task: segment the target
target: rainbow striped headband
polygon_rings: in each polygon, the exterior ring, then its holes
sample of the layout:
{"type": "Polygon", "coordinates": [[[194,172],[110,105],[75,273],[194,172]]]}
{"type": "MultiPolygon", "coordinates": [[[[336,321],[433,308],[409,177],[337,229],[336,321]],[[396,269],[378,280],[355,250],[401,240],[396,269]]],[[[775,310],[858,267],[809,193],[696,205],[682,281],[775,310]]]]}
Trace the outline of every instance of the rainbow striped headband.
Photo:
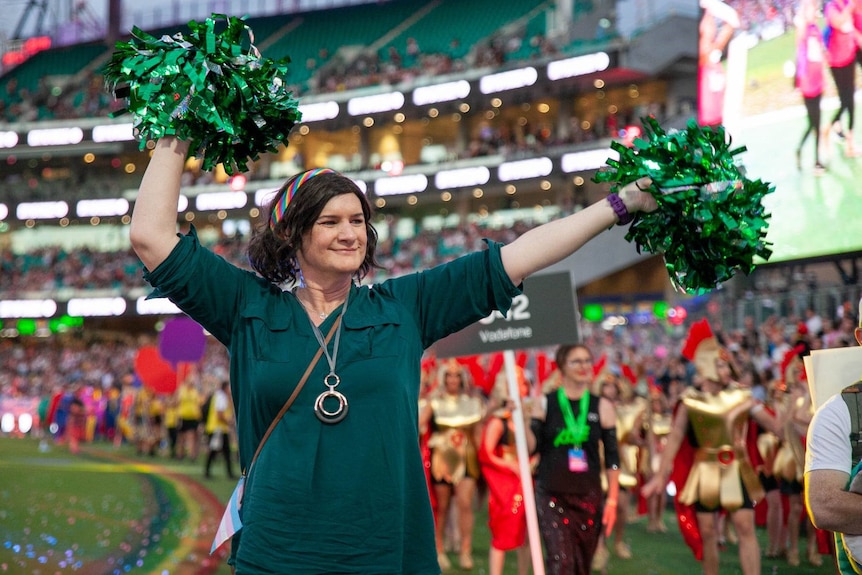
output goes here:
{"type": "Polygon", "coordinates": [[[333,170],[328,168],[317,168],[305,172],[297,176],[284,192],[281,198],[274,207],[270,219],[270,228],[275,229],[276,225],[282,220],[290,203],[298,190],[303,184],[312,178],[320,174],[331,173],[337,173],[333,170]]]}

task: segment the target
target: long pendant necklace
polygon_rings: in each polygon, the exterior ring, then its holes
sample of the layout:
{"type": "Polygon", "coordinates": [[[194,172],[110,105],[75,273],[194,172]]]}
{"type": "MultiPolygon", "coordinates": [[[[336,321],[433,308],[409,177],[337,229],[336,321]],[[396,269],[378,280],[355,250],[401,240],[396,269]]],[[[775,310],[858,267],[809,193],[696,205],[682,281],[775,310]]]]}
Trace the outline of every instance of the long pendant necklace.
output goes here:
{"type": "MultiPolygon", "coordinates": [[[[329,373],[324,377],[323,384],[328,388],[320,394],[315,401],[314,410],[316,417],[322,422],[328,424],[336,424],[343,420],[346,416],[349,408],[347,398],[335,388],[340,384],[340,378],[335,372],[337,356],[343,323],[343,316],[347,308],[349,297],[349,289],[340,313],[341,319],[334,338],[333,351],[331,355],[328,350],[322,332],[309,316],[309,322],[316,338],[327,360],[329,367],[329,373]],[[328,398],[333,398],[339,403],[336,409],[329,411],[324,404],[328,398]]],[[[307,312],[307,308],[297,296],[300,304],[307,312]]],[[[320,319],[325,319],[325,314],[319,313],[320,319]]]]}

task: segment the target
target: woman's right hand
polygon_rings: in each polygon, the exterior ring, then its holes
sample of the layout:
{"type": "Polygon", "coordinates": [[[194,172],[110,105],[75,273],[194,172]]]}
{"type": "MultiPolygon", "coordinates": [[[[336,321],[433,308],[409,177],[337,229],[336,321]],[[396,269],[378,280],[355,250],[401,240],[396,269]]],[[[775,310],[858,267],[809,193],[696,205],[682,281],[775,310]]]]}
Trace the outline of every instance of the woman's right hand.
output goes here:
{"type": "Polygon", "coordinates": [[[643,177],[624,186],[618,193],[623,202],[630,213],[640,212],[653,212],[658,206],[653,194],[647,191],[653,182],[651,178],[647,177],[643,177]]]}

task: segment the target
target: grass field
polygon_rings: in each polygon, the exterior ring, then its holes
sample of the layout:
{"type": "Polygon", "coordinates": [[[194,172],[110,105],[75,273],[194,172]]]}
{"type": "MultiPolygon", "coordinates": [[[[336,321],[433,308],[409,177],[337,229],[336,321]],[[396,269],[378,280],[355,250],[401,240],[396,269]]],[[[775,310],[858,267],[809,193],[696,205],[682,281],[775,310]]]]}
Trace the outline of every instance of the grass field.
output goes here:
{"type": "Polygon", "coordinates": [[[36,575],[63,573],[111,574],[128,573],[188,573],[187,563],[199,564],[209,562],[200,557],[191,557],[192,542],[198,535],[195,518],[202,515],[182,483],[152,471],[146,465],[105,459],[110,453],[91,450],[74,456],[60,446],[41,453],[34,439],[0,439],[0,573],[36,575]]]}
{"type": "MultiPolygon", "coordinates": [[[[201,466],[136,456],[130,448],[122,448],[118,454],[106,446],[91,446],[80,455],[71,455],[64,447],[53,447],[46,453],[40,453],[36,440],[0,438],[0,573],[17,575],[124,574],[185,575],[202,566],[216,575],[229,575],[229,570],[221,558],[209,568],[210,558],[206,555],[214,526],[210,517],[222,513],[218,501],[227,501],[234,483],[225,479],[222,465],[215,468],[215,479],[203,480],[201,466]],[[211,494],[210,510],[200,510],[199,497],[191,497],[187,491],[201,485],[211,494]],[[189,540],[200,539],[201,546],[192,547],[189,540]]],[[[660,535],[646,533],[643,517],[627,526],[627,539],[635,556],[632,560],[610,559],[608,575],[680,575],[700,573],[699,564],[694,560],[675,527],[675,519],[669,512],[666,519],[670,532],[660,535]]],[[[484,502],[477,514],[475,536],[475,574],[486,575],[489,540],[484,502]]],[[[800,575],[833,573],[828,557],[825,565],[817,569],[804,564],[796,569],[779,560],[763,560],[764,574],[800,575]]],[[[735,546],[730,546],[722,555],[722,574],[741,574],[735,546]]],[[[510,557],[506,573],[515,575],[514,555],[510,557]]],[[[758,532],[763,544],[763,529],[758,532]]],[[[467,573],[454,569],[451,573],[467,573]]]]}
{"type": "MultiPolygon", "coordinates": [[[[803,99],[794,82],[794,78],[787,73],[787,66],[795,61],[796,39],[795,31],[791,30],[777,37],[760,42],[747,52],[745,75],[745,86],[742,107],[742,115],[748,117],[771,112],[785,108],[802,105],[803,99]]],[[[837,92],[828,67],[825,71],[825,77],[823,99],[836,98],[837,92]]],[[[862,77],[857,68],[856,83],[857,89],[862,88],[862,77]]]]}

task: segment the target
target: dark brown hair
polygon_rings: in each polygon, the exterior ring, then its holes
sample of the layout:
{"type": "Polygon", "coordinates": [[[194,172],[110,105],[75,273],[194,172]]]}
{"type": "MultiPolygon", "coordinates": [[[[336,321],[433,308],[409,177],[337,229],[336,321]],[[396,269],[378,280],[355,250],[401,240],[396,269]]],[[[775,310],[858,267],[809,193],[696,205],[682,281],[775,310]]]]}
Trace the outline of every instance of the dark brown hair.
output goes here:
{"type": "Polygon", "coordinates": [[[577,349],[583,349],[587,351],[592,361],[593,358],[592,353],[586,345],[582,344],[563,344],[558,347],[555,355],[555,359],[558,369],[562,372],[567,357],[572,350],[577,349]]]}
{"type": "Polygon", "coordinates": [[[361,279],[373,268],[381,268],[375,258],[378,235],[371,222],[372,212],[371,206],[364,194],[351,179],[336,173],[321,173],[303,183],[292,198],[283,217],[273,229],[269,224],[272,211],[295,179],[302,174],[298,174],[285,182],[262,212],[249,242],[248,251],[249,262],[253,269],[269,281],[276,284],[296,281],[299,273],[296,255],[302,245],[302,237],[311,229],[326,205],[332,198],[345,194],[353,194],[359,199],[365,221],[367,240],[365,257],[356,275],[361,279]]]}

